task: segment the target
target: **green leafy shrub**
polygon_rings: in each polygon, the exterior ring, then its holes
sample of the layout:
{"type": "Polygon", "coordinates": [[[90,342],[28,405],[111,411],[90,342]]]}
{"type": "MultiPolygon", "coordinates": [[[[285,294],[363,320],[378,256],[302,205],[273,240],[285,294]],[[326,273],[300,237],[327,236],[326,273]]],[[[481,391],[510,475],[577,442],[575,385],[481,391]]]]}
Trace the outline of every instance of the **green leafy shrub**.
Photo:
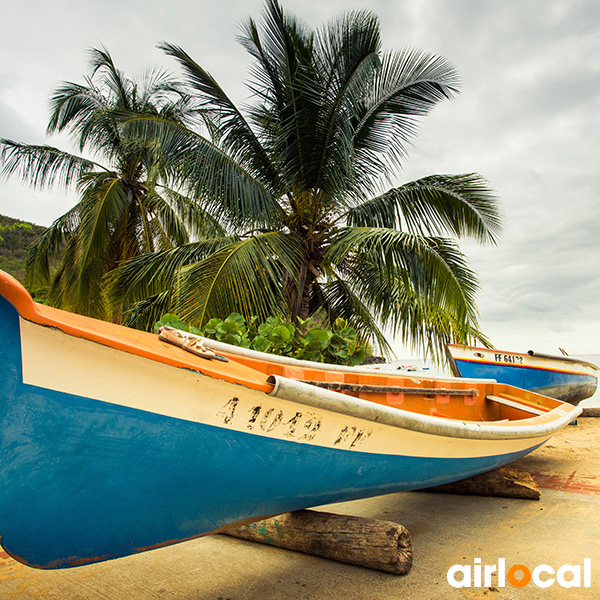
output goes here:
{"type": "Polygon", "coordinates": [[[257,318],[253,317],[246,321],[243,316],[237,313],[232,313],[225,319],[211,318],[202,329],[191,326],[174,314],[165,314],[155,325],[155,331],[165,325],[208,338],[241,347],[277,355],[318,362],[346,365],[358,365],[364,361],[366,352],[364,347],[357,340],[357,332],[342,319],[337,319],[331,330],[318,326],[311,327],[310,321],[301,321],[301,329],[290,323],[285,322],[278,316],[269,318],[263,323],[257,323],[257,318]]]}

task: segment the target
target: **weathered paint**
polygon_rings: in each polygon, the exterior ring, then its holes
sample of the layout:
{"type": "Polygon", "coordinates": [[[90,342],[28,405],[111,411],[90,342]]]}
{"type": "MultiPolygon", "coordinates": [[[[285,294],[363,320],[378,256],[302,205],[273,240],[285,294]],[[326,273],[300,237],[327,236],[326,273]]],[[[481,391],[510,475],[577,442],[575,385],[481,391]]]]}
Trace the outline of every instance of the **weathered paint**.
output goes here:
{"type": "MultiPolygon", "coordinates": [[[[75,338],[55,329],[42,326],[20,319],[21,354],[24,384],[96,400],[184,420],[283,440],[372,453],[395,453],[414,456],[449,457],[476,457],[485,454],[501,454],[517,451],[532,445],[532,440],[488,439],[480,440],[456,439],[451,444],[446,437],[438,435],[423,436],[409,430],[404,430],[334,411],[309,406],[306,394],[300,396],[296,402],[274,397],[239,385],[229,385],[220,380],[186,369],[177,369],[80,338],[75,338]]],[[[551,424],[556,415],[547,414],[534,421],[540,424],[551,424]]],[[[389,409],[376,404],[367,403],[378,414],[389,409]]],[[[495,426],[501,430],[509,427],[511,421],[502,421],[495,426]]],[[[345,405],[352,401],[351,397],[339,396],[345,405]]],[[[519,428],[524,429],[531,420],[523,419],[519,428]]],[[[548,400],[556,405],[555,410],[563,410],[559,402],[548,400]]]]}

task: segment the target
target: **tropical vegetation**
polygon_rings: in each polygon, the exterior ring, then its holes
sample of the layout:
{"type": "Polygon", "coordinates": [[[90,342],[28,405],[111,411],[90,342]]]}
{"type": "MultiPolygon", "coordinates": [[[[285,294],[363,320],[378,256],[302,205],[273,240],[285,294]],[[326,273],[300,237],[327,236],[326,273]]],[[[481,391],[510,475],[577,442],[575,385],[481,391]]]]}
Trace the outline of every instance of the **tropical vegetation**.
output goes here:
{"type": "Polygon", "coordinates": [[[26,274],[25,267],[26,252],[28,247],[37,237],[43,233],[44,228],[33,224],[9,217],[4,215],[0,215],[0,269],[14,276],[24,283],[26,274]]]}
{"type": "Polygon", "coordinates": [[[31,247],[27,263],[29,285],[49,284],[48,303],[81,313],[116,320],[150,330],[163,313],[176,314],[198,327],[236,312],[246,319],[281,319],[302,329],[310,317],[331,328],[342,322],[356,333],[358,342],[372,341],[382,353],[390,353],[389,333],[425,351],[440,355],[444,342],[486,340],[478,328],[476,305],[477,280],[456,240],[466,236],[483,243],[495,243],[502,226],[498,199],[479,174],[431,175],[400,185],[396,184],[421,119],[440,102],[458,93],[459,74],[445,58],[419,50],[383,50],[379,19],[369,11],[353,11],[316,30],[285,12],[276,0],[266,0],[262,21],[247,20],[239,40],[254,60],[249,85],[252,103],[241,110],[214,78],[179,46],[164,42],[159,46],[179,63],[185,76],[182,84],[163,71],[150,73],[141,85],[123,75],[106,49],[91,50],[91,72],[83,84],[63,83],[52,96],[48,134],[67,132],[78,146],[79,155],[44,145],[30,145],[0,138],[1,175],[19,177],[35,187],[75,186],[80,201],[50,226],[31,247]],[[56,255],[61,259],[55,271],[50,264],[56,255]]]}
{"type": "Polygon", "coordinates": [[[171,248],[189,241],[189,233],[200,223],[198,206],[167,185],[168,158],[156,144],[128,134],[120,125],[116,112],[123,110],[164,118],[173,123],[192,125],[199,114],[175,81],[163,71],[150,71],[141,85],[126,77],[115,65],[109,53],[101,48],[90,51],[90,74],[83,84],[64,82],[51,97],[51,114],[47,129],[48,134],[66,132],[78,146],[80,154],[73,154],[48,145],[31,145],[0,138],[0,161],[3,177],[17,176],[37,189],[51,186],[76,188],[80,199],[74,207],[55,221],[31,246],[27,259],[27,282],[31,286],[49,285],[48,302],[75,312],[107,319],[119,317],[120,309],[118,301],[110,308],[106,300],[104,277],[122,261],[138,255],[171,248]],[[60,258],[57,268],[50,268],[60,258]]]}
{"type": "Polygon", "coordinates": [[[298,326],[283,320],[279,317],[270,317],[263,323],[259,323],[255,316],[247,320],[239,313],[232,313],[226,319],[212,318],[200,329],[187,323],[174,314],[166,314],[153,326],[156,333],[162,326],[172,327],[196,335],[243,348],[304,360],[352,366],[364,363],[368,348],[357,341],[357,333],[342,319],[337,319],[331,330],[310,321],[301,321],[298,326]]]}
{"type": "Polygon", "coordinates": [[[383,353],[390,350],[385,331],[395,333],[424,350],[439,353],[445,342],[483,339],[477,325],[476,301],[477,279],[455,239],[467,236],[484,243],[495,243],[501,226],[499,203],[486,181],[479,174],[433,175],[397,186],[391,184],[405,162],[420,119],[441,101],[456,95],[460,77],[446,59],[417,49],[383,51],[378,18],[368,11],[353,11],[315,30],[285,12],[275,0],[267,0],[261,24],[248,19],[239,40],[254,59],[249,86],[252,104],[239,109],[213,77],[179,46],[162,42],[161,48],[180,63],[189,92],[203,109],[207,129],[192,128],[165,115],[122,111],[123,127],[130,137],[153,141],[178,164],[172,177],[219,225],[213,236],[203,236],[170,249],[139,255],[110,273],[112,302],[129,306],[128,321],[149,328],[165,312],[176,313],[199,326],[234,312],[263,319],[281,314],[298,323],[315,314],[329,325],[341,318],[357,331],[359,340],[372,339],[383,353]]]}

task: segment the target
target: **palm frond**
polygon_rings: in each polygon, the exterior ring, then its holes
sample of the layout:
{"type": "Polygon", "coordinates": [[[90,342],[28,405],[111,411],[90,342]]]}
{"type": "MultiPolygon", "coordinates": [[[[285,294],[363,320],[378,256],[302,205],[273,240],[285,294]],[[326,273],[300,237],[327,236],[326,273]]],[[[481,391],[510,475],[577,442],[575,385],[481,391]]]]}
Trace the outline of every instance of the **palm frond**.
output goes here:
{"type": "Polygon", "coordinates": [[[79,206],[77,205],[57,219],[28,247],[26,257],[26,284],[35,287],[49,285],[51,277],[50,266],[52,261],[58,259],[69,238],[75,232],[79,219],[79,206]]]}
{"type": "Polygon", "coordinates": [[[323,282],[317,281],[314,285],[311,296],[311,314],[316,314],[324,317],[327,323],[332,326],[337,318],[343,318],[352,328],[356,329],[358,339],[362,342],[374,343],[382,355],[389,357],[393,356],[393,351],[380,327],[369,303],[364,301],[366,297],[357,292],[355,287],[347,280],[342,278],[333,271],[329,271],[327,280],[323,282]]]}
{"type": "Polygon", "coordinates": [[[300,249],[294,236],[273,232],[258,235],[230,244],[198,263],[181,269],[178,273],[177,286],[179,297],[180,314],[191,322],[201,325],[208,319],[215,316],[225,317],[232,312],[238,312],[246,317],[257,316],[263,320],[272,315],[285,314],[285,300],[283,296],[281,283],[287,273],[297,273],[301,259],[300,249]]]}
{"type": "Polygon", "coordinates": [[[194,199],[168,187],[161,186],[161,194],[173,208],[177,215],[181,220],[188,232],[190,237],[198,239],[207,239],[227,236],[227,231],[219,219],[200,206],[194,199]]]}
{"type": "Polygon", "coordinates": [[[58,185],[65,188],[78,181],[81,177],[95,168],[103,168],[97,163],[46,145],[29,145],[2,138],[0,142],[0,163],[2,167],[0,176],[6,178],[15,176],[26,182],[36,189],[43,189],[54,185],[58,185]]]}
{"type": "Polygon", "coordinates": [[[89,51],[92,77],[100,73],[101,80],[103,85],[112,92],[112,97],[116,102],[110,103],[119,106],[124,109],[132,109],[131,99],[134,97],[135,84],[123,74],[123,72],[116,67],[111,55],[106,48],[91,48],[89,51]]]}
{"type": "Polygon", "coordinates": [[[313,37],[312,32],[291,15],[284,14],[282,7],[276,0],[266,0],[262,23],[262,31],[252,18],[241,26],[241,34],[237,39],[256,60],[251,72],[256,83],[251,89],[258,94],[263,103],[283,111],[294,92],[287,84],[292,81],[310,54],[313,37]]]}
{"type": "Polygon", "coordinates": [[[285,14],[276,0],[267,0],[261,30],[252,19],[244,25],[239,40],[256,60],[252,73],[253,77],[252,91],[261,99],[262,108],[253,112],[255,122],[271,135],[265,137],[268,151],[275,162],[287,187],[293,186],[301,192],[311,189],[314,185],[315,173],[314,148],[313,144],[315,116],[322,105],[323,98],[318,81],[319,76],[314,67],[313,53],[314,33],[293,17],[285,14]]]}
{"type": "Polygon", "coordinates": [[[189,242],[189,235],[185,220],[181,218],[180,212],[174,208],[169,201],[154,190],[150,190],[145,196],[138,196],[137,201],[140,206],[140,214],[143,213],[151,227],[153,238],[161,240],[157,248],[165,249],[184,244],[189,242]]]}
{"type": "Polygon", "coordinates": [[[315,136],[320,152],[315,183],[315,188],[327,190],[333,196],[351,187],[352,179],[353,136],[354,132],[351,126],[351,118],[360,107],[365,96],[369,94],[375,74],[380,65],[381,38],[378,18],[368,11],[354,11],[339,19],[335,19],[316,36],[315,60],[322,78],[323,105],[320,116],[315,122],[315,136]]]}
{"type": "Polygon", "coordinates": [[[228,219],[234,226],[263,225],[279,221],[284,217],[282,209],[268,189],[250,173],[223,151],[199,134],[161,117],[146,114],[132,113],[121,113],[126,131],[133,138],[150,141],[154,140],[160,146],[162,155],[169,157],[169,162],[173,169],[168,173],[178,181],[191,196],[201,199],[202,203],[209,212],[225,211],[228,219]]]}
{"type": "Polygon", "coordinates": [[[412,293],[397,294],[396,312],[397,317],[394,331],[406,345],[410,347],[414,353],[425,358],[430,357],[439,363],[445,361],[445,346],[450,343],[454,343],[470,345],[477,344],[489,345],[489,341],[480,330],[477,320],[460,318],[455,312],[420,298],[416,298],[412,293]]]}
{"type": "Polygon", "coordinates": [[[476,173],[458,175],[432,175],[403,185],[350,209],[347,214],[348,224],[355,226],[394,228],[403,229],[421,235],[441,235],[450,233],[459,237],[470,236],[481,242],[496,242],[501,229],[502,219],[498,199],[485,180],[476,173]]]}
{"type": "Polygon", "coordinates": [[[67,241],[60,264],[52,280],[48,291],[47,302],[52,305],[70,311],[100,319],[108,319],[108,314],[102,287],[102,276],[105,270],[103,255],[93,254],[85,265],[85,269],[80,269],[78,242],[76,236],[71,236],[67,241]]]}
{"type": "MultiPolygon", "coordinates": [[[[122,303],[126,306],[130,306],[173,289],[178,271],[183,267],[198,263],[223,248],[238,241],[238,238],[221,237],[213,239],[207,239],[189,243],[170,249],[133,257],[122,263],[108,274],[106,280],[108,297],[113,307],[122,303]]],[[[175,293],[171,292],[172,300],[175,303],[175,293]]]]}
{"type": "MultiPolygon", "coordinates": [[[[488,342],[479,330],[476,313],[470,309],[465,296],[457,295],[447,297],[445,302],[441,302],[436,294],[414,283],[402,270],[388,267],[379,263],[361,261],[346,265],[346,275],[344,281],[356,296],[364,299],[366,310],[376,322],[386,323],[388,329],[420,355],[431,356],[438,359],[444,358],[444,347],[446,343],[461,343],[488,342]]],[[[473,282],[460,271],[465,266],[461,262],[457,265],[447,258],[449,265],[459,285],[469,287],[473,282]]],[[[429,286],[438,286],[438,281],[430,281],[429,286]]]]}
{"type": "Polygon", "coordinates": [[[80,151],[87,147],[96,154],[109,152],[119,145],[120,137],[117,123],[109,117],[110,109],[115,103],[124,108],[129,107],[129,99],[133,86],[115,67],[108,50],[91,48],[90,52],[92,76],[85,79],[85,85],[68,82],[63,82],[52,95],[50,103],[51,112],[47,130],[48,134],[64,131],[68,131],[78,144],[80,151]],[[100,79],[108,90],[108,94],[95,84],[93,80],[98,71],[111,74],[100,79]]]}
{"type": "MultiPolygon", "coordinates": [[[[384,274],[390,285],[400,276],[404,285],[412,287],[418,296],[422,296],[442,307],[449,307],[463,316],[473,315],[477,285],[475,273],[469,269],[465,259],[454,241],[439,238],[419,236],[391,229],[357,227],[340,229],[336,235],[326,253],[326,260],[332,264],[340,264],[348,268],[354,268],[357,278],[364,265],[375,265],[384,274]]],[[[385,321],[394,319],[394,313],[381,314],[385,321]]]]}
{"type": "Polygon", "coordinates": [[[63,82],[56,90],[50,100],[51,110],[50,118],[47,128],[47,133],[51,134],[69,129],[76,131],[81,131],[97,113],[107,108],[108,105],[106,99],[98,89],[88,80],[89,86],[67,82],[63,82]]]}
{"type": "Polygon", "coordinates": [[[121,179],[111,173],[94,174],[82,179],[81,184],[82,195],[79,225],[77,231],[78,244],[82,269],[88,260],[92,260],[95,255],[102,253],[106,246],[105,241],[111,237],[111,228],[119,221],[121,216],[128,208],[128,201],[127,192],[121,179]]]}
{"type": "Polygon", "coordinates": [[[416,134],[418,118],[424,116],[442,99],[451,98],[458,90],[459,79],[455,67],[442,57],[414,49],[383,53],[381,68],[377,72],[371,94],[365,97],[363,106],[356,114],[354,141],[356,152],[356,172],[362,175],[361,183],[368,186],[373,177],[379,178],[382,173],[389,173],[386,167],[397,168],[407,155],[407,145],[416,134]]]}
{"type": "Polygon", "coordinates": [[[173,306],[174,294],[170,288],[163,292],[147,298],[135,303],[123,313],[123,325],[147,331],[154,331],[154,326],[161,318],[163,314],[172,313],[177,309],[173,306]]]}
{"type": "Polygon", "coordinates": [[[177,59],[187,74],[187,80],[192,89],[198,94],[201,107],[211,111],[218,117],[219,137],[221,147],[226,150],[231,158],[240,162],[256,177],[260,178],[274,192],[280,189],[279,174],[250,126],[238,109],[210,74],[201,67],[184,51],[179,47],[167,43],[163,43],[158,46],[169,55],[177,59]]]}

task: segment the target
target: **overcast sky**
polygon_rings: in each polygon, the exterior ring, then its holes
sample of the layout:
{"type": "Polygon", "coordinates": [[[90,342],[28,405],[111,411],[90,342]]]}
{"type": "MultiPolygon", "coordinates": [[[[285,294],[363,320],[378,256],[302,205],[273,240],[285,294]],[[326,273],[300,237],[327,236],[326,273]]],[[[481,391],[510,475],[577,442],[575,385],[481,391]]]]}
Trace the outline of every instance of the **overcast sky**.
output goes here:
{"type": "MultiPolygon", "coordinates": [[[[315,27],[351,8],[369,8],[381,18],[384,48],[418,47],[441,55],[452,61],[462,75],[462,93],[455,99],[438,105],[423,122],[413,150],[396,183],[406,182],[429,174],[477,172],[484,176],[502,199],[506,225],[500,244],[490,248],[463,241],[462,246],[482,281],[479,302],[482,328],[497,348],[508,350],[557,352],[559,346],[574,354],[600,353],[600,57],[600,2],[594,0],[301,0],[285,0],[283,6],[315,27]]],[[[240,22],[249,16],[260,17],[263,0],[103,0],[97,3],[84,0],[32,0],[25,2],[0,0],[0,136],[30,143],[48,143],[73,151],[64,138],[45,138],[49,95],[61,80],[80,82],[87,71],[87,48],[106,45],[118,66],[130,77],[140,77],[147,67],[164,66],[177,73],[176,63],[155,48],[158,41],[168,41],[181,46],[219,81],[237,103],[245,102],[249,57],[235,39],[240,22]]],[[[59,190],[39,194],[12,182],[0,182],[0,213],[47,226],[73,205],[74,198],[59,190]]]]}

